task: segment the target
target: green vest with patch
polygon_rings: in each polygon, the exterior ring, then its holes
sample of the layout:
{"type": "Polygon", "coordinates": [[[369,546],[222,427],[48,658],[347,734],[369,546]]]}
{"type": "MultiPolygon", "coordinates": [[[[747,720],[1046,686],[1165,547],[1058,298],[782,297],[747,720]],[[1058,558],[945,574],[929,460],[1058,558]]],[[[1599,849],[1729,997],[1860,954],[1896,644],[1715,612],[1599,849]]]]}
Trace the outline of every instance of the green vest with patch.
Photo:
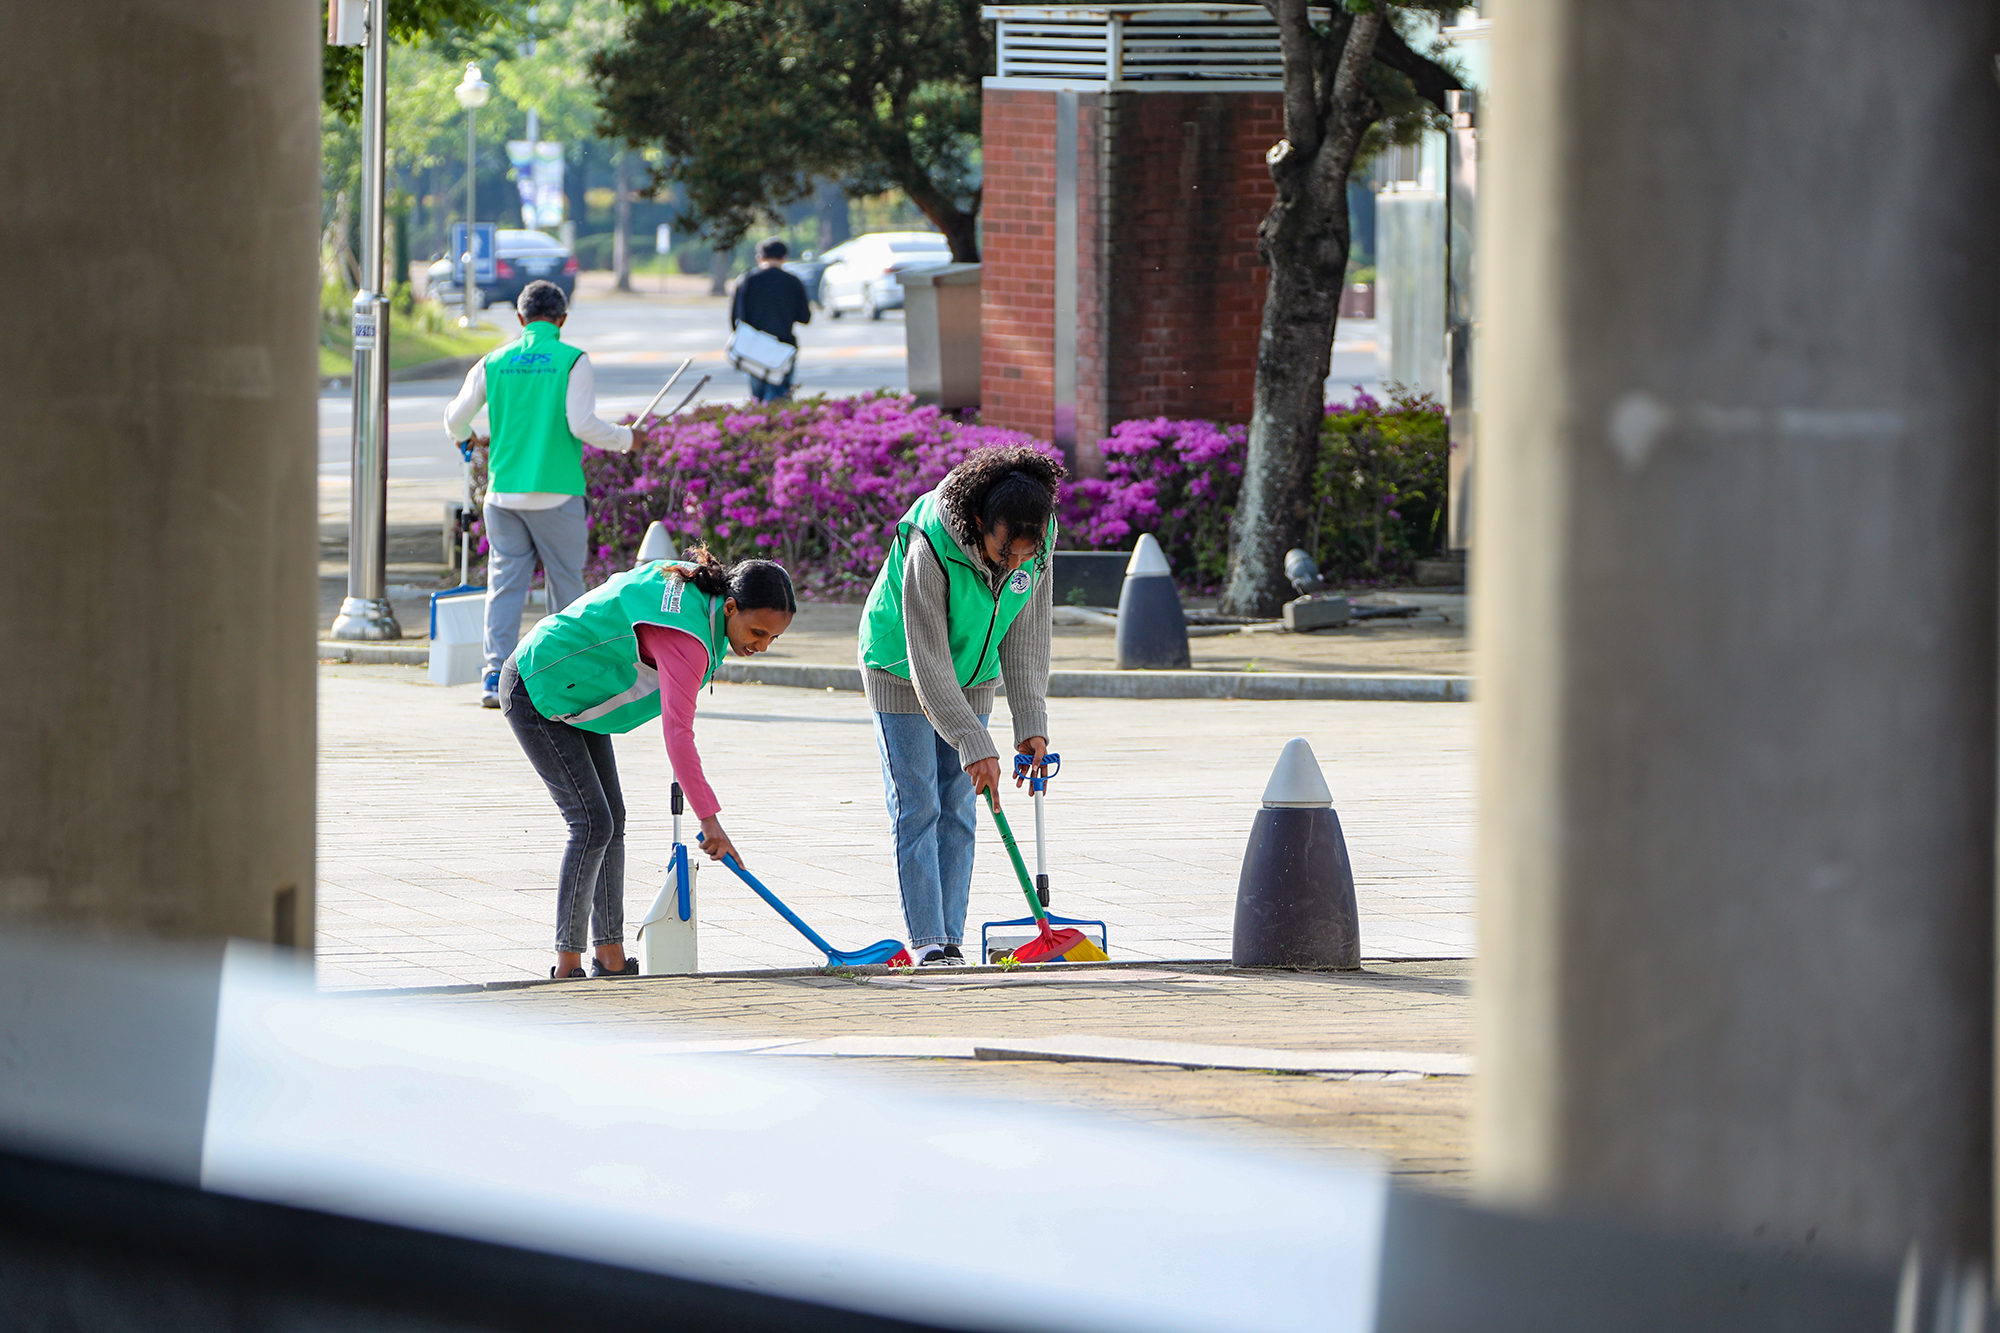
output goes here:
{"type": "Polygon", "coordinates": [[[555,324],[540,319],[526,325],[520,337],[484,357],[484,364],[491,439],[489,491],[505,493],[537,492],[577,495],[585,493],[580,441],[570,433],[567,420],[567,399],[570,371],[582,350],[563,343],[555,324]]]}
{"type": "Polygon", "coordinates": [[[658,671],[640,660],[634,626],[641,624],[663,625],[691,635],[707,649],[709,664],[702,683],[711,680],[728,651],[723,596],[707,596],[663,564],[654,562],[614,577],[538,623],[516,651],[515,664],[536,710],[546,718],[597,733],[624,733],[658,718],[662,712],[658,671]]]}
{"type": "MultiPolygon", "coordinates": [[[[906,558],[936,559],[946,572],[948,583],[947,615],[949,642],[958,685],[967,688],[993,680],[999,675],[999,645],[1033,595],[1036,574],[1032,563],[1013,572],[995,593],[988,570],[969,559],[945,524],[936,490],[921,496],[898,524],[898,535],[866,601],[860,634],[862,657],[866,666],[906,679],[911,677],[902,598],[906,558]]],[[[1048,547],[1055,542],[1055,522],[1050,520],[1048,547]]]]}

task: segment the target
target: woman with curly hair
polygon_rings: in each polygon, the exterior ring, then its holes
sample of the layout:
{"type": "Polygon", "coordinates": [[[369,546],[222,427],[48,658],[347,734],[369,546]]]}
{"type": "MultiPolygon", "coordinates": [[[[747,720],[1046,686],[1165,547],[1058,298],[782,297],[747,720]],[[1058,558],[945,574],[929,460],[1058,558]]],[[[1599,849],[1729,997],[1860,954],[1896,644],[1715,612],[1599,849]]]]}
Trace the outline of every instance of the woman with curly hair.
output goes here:
{"type": "Polygon", "coordinates": [[[866,603],[858,647],[865,688],[873,713],[895,843],[899,886],[910,943],[919,965],[963,965],[961,942],[968,903],[977,823],[976,793],[989,791],[996,802],[1002,771],[997,748],[986,729],[998,681],[1005,679],[1017,751],[1040,760],[1048,751],[1046,706],[1052,611],[1049,568],[1060,463],[1031,447],[995,447],[977,450],[908,510],[866,603]]]}
{"type": "Polygon", "coordinates": [[[749,559],[727,567],[698,545],[681,561],[649,561],[614,577],[540,622],[502,667],[498,688],[503,714],[567,823],[569,836],[557,880],[556,961],[550,977],[581,978],[586,932],[595,953],[591,975],[636,975],[639,961],[623,952],[624,806],[611,738],[660,718],[673,771],[705,833],[703,847],[713,859],[740,854],[718,821],[719,802],[703,774],[692,725],[696,699],[730,651],[748,658],[767,650],[792,621],[796,604],[790,576],[776,562],[749,559]]]}

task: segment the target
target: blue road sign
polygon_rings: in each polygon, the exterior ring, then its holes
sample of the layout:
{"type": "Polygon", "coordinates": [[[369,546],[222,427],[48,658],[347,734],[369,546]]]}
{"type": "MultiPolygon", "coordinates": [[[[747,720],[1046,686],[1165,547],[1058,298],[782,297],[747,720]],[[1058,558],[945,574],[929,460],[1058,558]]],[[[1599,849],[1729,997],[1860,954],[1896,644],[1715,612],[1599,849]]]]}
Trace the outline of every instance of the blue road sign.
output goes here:
{"type": "MultiPolygon", "coordinates": [[[[474,280],[478,283],[490,283],[496,278],[494,269],[497,223],[475,223],[473,236],[474,280]]],[[[466,224],[461,221],[452,224],[450,253],[453,261],[453,281],[460,285],[464,283],[462,257],[466,250],[466,224]]]]}

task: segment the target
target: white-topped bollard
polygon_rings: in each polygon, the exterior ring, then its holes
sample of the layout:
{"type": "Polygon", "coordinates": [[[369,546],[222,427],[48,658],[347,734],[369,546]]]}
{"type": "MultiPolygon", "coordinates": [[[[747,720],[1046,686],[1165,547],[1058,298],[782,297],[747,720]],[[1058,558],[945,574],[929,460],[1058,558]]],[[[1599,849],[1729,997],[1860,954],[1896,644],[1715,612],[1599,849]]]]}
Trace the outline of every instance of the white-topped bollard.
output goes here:
{"type": "Polygon", "coordinates": [[[1297,737],[1286,744],[1264,792],[1262,807],[1255,817],[1240,877],[1233,932],[1232,961],[1235,966],[1352,970],[1360,967],[1358,915],[1351,865],[1331,794],[1308,741],[1297,737]]]}
{"type": "Polygon", "coordinates": [[[635,568],[646,563],[679,559],[681,554],[676,548],[669,533],[661,521],[653,521],[648,527],[635,558],[635,568]]]}
{"type": "Polygon", "coordinates": [[[1117,669],[1188,669],[1191,664],[1186,621],[1168,563],[1155,537],[1149,533],[1140,536],[1128,564],[1119,599],[1115,641],[1117,669]]]}

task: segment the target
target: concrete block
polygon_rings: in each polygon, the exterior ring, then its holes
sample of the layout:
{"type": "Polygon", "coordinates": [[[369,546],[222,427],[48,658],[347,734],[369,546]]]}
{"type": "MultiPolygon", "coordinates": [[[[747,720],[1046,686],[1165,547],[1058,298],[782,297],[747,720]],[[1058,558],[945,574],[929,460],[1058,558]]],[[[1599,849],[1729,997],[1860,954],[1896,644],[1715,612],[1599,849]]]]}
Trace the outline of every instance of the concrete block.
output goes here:
{"type": "Polygon", "coordinates": [[[1347,625],[1352,618],[1350,603],[1345,596],[1312,595],[1295,599],[1285,604],[1281,610],[1286,630],[1294,632],[1308,632],[1347,625]]]}

